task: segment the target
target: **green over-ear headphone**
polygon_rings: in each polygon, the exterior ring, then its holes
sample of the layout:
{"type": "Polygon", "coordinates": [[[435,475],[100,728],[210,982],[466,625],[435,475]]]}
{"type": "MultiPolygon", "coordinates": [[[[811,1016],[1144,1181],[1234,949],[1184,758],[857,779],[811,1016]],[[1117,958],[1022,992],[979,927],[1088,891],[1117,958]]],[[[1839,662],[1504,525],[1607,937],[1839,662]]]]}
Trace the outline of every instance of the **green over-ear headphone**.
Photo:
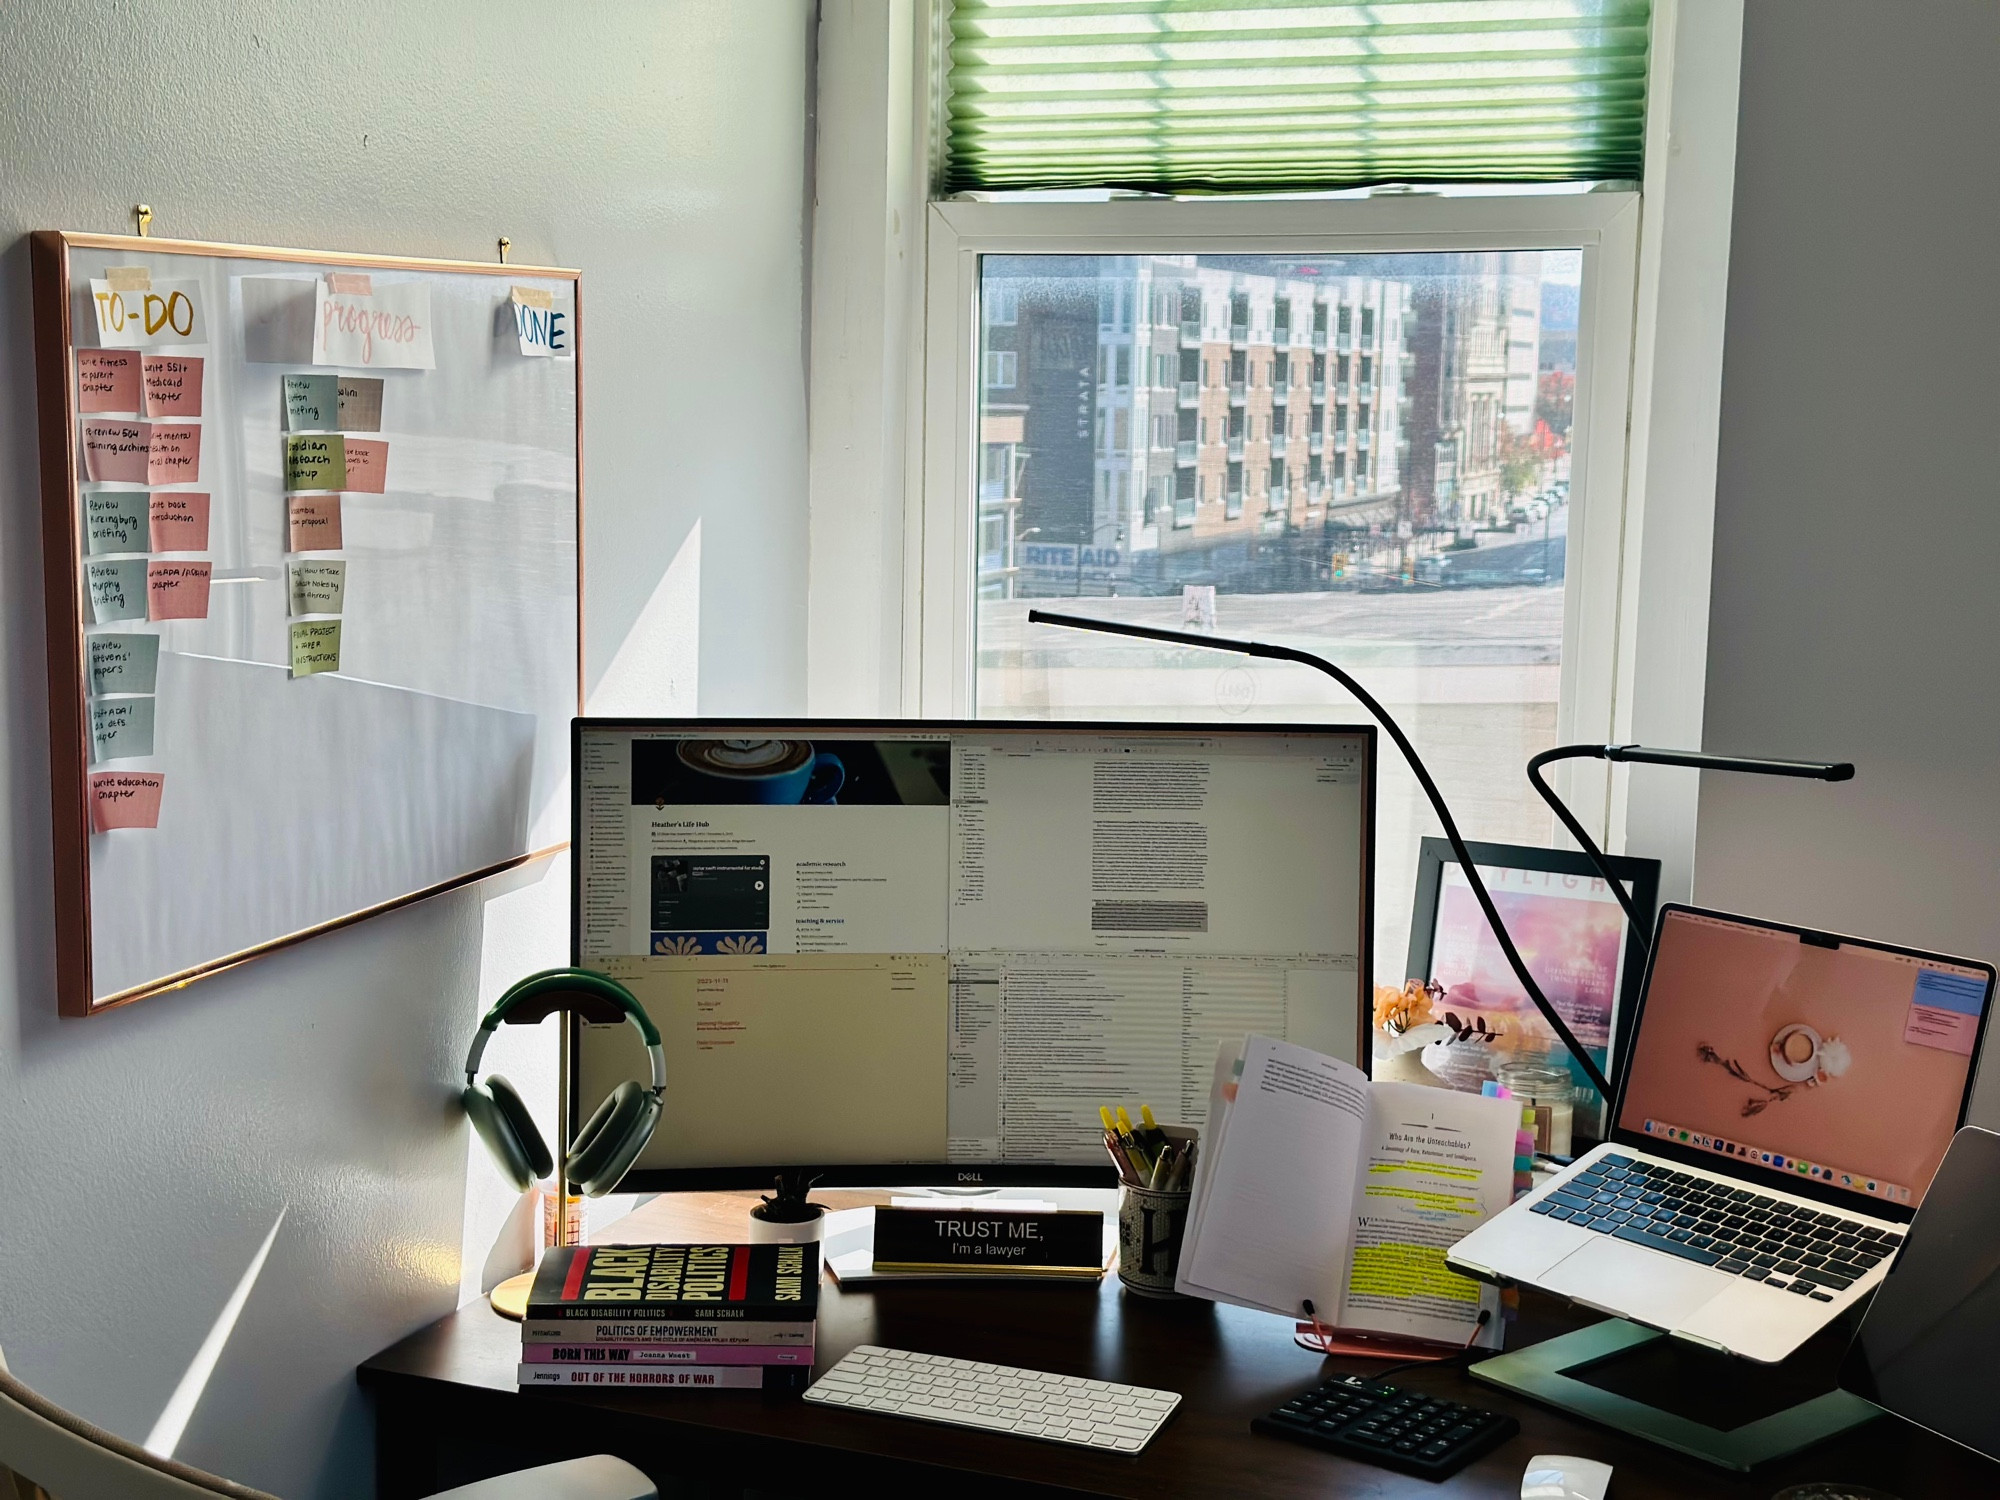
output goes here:
{"type": "Polygon", "coordinates": [[[476,1079],[482,1054],[498,1026],[510,1015],[522,1022],[538,1020],[559,1009],[603,1012],[606,1001],[638,1029],[647,1047],[652,1076],[650,1089],[630,1080],[619,1084],[588,1118],[573,1141],[565,1165],[565,1178],[586,1196],[600,1197],[613,1189],[651,1137],[662,1112],[666,1068],[659,1032],[636,998],[618,982],[586,970],[563,968],[534,973],[507,989],[482,1021],[465,1062],[466,1084],[461,1097],[473,1125],[514,1187],[523,1191],[553,1170],[553,1158],[518,1092],[499,1074],[482,1085],[476,1079]]]}

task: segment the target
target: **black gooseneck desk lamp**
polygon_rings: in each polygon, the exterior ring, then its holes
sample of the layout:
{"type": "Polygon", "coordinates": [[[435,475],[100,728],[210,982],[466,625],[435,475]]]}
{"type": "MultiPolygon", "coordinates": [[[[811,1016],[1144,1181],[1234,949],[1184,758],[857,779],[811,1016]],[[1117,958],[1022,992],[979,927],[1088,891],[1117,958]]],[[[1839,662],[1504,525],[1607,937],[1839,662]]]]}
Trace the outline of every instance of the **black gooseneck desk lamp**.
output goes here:
{"type": "MultiPolygon", "coordinates": [[[[1346,671],[1318,655],[1290,647],[1031,609],[1028,622],[1286,661],[1308,666],[1338,681],[1376,719],[1395,742],[1430,803],[1494,935],[1524,991],[1610,1108],[1613,1092],[1607,1077],[1542,991],[1511,938],[1438,787],[1404,730],[1371,693],[1346,671]]],[[[1755,759],[1625,745],[1576,744],[1557,747],[1531,758],[1526,772],[1530,781],[1597,868],[1625,912],[1634,942],[1646,957],[1649,936],[1625,888],[1612,873],[1600,848],[1540,775],[1544,766],[1560,759],[1587,758],[1834,781],[1852,779],[1852,764],[1755,759]]]]}
{"type": "MultiPolygon", "coordinates": [[[[1570,1374],[1588,1368],[1608,1371],[1613,1361],[1657,1343],[1666,1335],[1619,1318],[1610,1318],[1473,1367],[1474,1377],[1741,1473],[1872,1419],[1878,1409],[1835,1387],[1829,1371],[1820,1394],[1773,1409],[1763,1367],[1700,1350],[1675,1349],[1673,1389],[1698,1389],[1723,1397],[1723,1408],[1712,1401],[1700,1416],[1683,1414],[1644,1400],[1660,1388],[1643,1374],[1633,1395],[1570,1374]],[[1741,1424],[1726,1428],[1710,1425],[1718,1408],[1741,1415],[1741,1424]]],[[[1027,619],[1036,623],[1292,662],[1323,672],[1346,688],[1391,736],[1426,794],[1496,939],[1524,990],[1610,1108],[1614,1095],[1602,1070],[1546,998],[1511,939],[1436,783],[1399,724],[1353,676],[1324,658],[1294,648],[1030,609],[1027,619]]],[[[1626,891],[1610,870],[1599,847],[1540,775],[1544,765],[1577,757],[1840,782],[1854,777],[1853,764],[1755,759],[1625,745],[1576,744],[1556,747],[1529,760],[1527,777],[1591,860],[1618,900],[1643,956],[1649,938],[1626,891]]]]}

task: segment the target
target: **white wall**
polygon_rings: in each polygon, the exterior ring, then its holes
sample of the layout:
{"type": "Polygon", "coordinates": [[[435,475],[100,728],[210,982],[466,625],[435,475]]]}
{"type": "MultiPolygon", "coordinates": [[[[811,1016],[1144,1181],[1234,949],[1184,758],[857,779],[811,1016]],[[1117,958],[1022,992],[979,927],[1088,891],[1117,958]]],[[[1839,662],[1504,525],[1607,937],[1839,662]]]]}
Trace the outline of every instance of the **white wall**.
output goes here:
{"type": "Polygon", "coordinates": [[[291,1497],[368,1493],[371,1432],[352,1366],[458,1301],[461,1249],[490,1244],[505,1206],[456,1113],[454,1077],[480,1003],[529,966],[563,957],[567,890],[558,870],[530,876],[429,902],[88,1022],[54,1016],[39,521],[25,232],[39,227],[119,232],[144,200],[161,235],[484,260],[505,233],[517,259],[582,267],[585,292],[586,658],[595,701],[624,710],[694,708],[712,712],[796,712],[803,706],[806,537],[802,272],[811,5],[805,0],[595,0],[590,4],[262,0],[40,1],[8,8],[0,57],[0,838],[0,1342],[18,1373],[57,1400],[133,1439],[145,1439],[281,1207],[288,1214],[177,1455],[291,1497]]]}
{"type": "MultiPolygon", "coordinates": [[[[1746,8],[1719,458],[1705,734],[1708,749],[1854,760],[1858,779],[1836,787],[1708,776],[1701,792],[1695,891],[1701,902],[2000,961],[2000,474],[1994,442],[2000,415],[2000,207],[1990,189],[2000,150],[2000,9],[1986,0],[1759,0],[1746,8]]],[[[1974,1119],[2000,1123],[2000,1069],[1989,1062],[1974,1119]]]]}

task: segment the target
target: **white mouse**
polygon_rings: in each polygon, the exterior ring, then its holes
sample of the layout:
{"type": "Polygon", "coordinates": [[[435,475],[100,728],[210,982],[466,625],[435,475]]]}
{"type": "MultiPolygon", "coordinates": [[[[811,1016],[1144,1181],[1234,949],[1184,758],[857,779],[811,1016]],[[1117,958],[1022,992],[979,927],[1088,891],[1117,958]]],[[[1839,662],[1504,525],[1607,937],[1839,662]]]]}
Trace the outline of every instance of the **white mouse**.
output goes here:
{"type": "Polygon", "coordinates": [[[1609,1464],[1575,1456],[1545,1454],[1531,1457],[1524,1473],[1520,1492],[1521,1500],[1604,1500],[1613,1470],[1609,1464]]]}

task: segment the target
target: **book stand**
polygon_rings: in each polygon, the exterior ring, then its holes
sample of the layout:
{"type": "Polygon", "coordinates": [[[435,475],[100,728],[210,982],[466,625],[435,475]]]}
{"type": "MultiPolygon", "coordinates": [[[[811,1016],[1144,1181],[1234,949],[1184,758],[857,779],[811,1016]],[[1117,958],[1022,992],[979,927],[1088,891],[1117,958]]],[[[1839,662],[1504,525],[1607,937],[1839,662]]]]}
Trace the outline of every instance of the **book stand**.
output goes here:
{"type": "Polygon", "coordinates": [[[1879,1408],[1835,1386],[1835,1371],[1851,1331],[1848,1318],[1836,1322],[1779,1365],[1762,1365],[1676,1340],[1656,1330],[1616,1318],[1471,1366],[1469,1373],[1478,1380],[1738,1473],[1802,1450],[1882,1415],[1879,1408]]]}

